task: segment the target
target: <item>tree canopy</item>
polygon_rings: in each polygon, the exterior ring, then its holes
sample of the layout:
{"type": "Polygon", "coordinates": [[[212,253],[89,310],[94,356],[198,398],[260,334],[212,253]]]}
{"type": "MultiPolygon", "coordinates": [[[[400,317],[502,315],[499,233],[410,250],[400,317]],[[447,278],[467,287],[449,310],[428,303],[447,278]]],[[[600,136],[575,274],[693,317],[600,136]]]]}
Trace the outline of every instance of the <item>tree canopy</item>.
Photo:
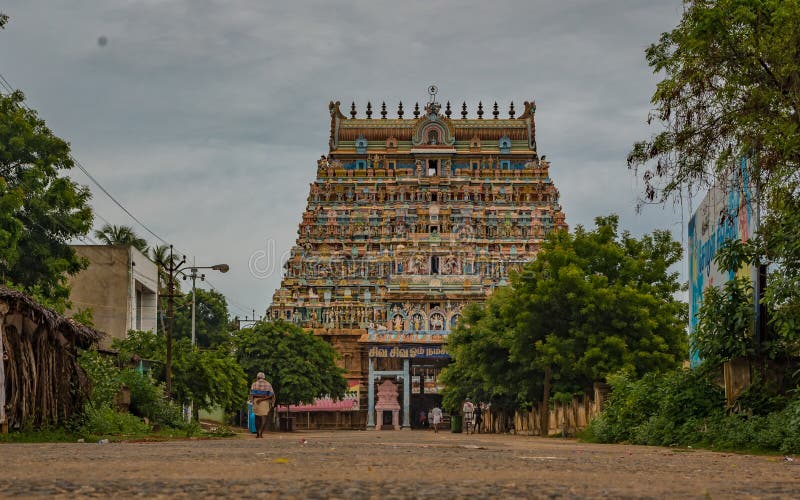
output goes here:
{"type": "Polygon", "coordinates": [[[25,107],[23,94],[18,91],[8,95],[0,95],[0,273],[4,280],[29,291],[36,290],[53,301],[65,302],[68,297],[67,277],[83,269],[86,265],[69,245],[69,241],[89,232],[92,222],[92,212],[89,205],[90,193],[87,188],[79,186],[64,175],[73,165],[69,144],[53,134],[35,112],[25,107]]]}
{"type": "Polygon", "coordinates": [[[301,404],[310,404],[317,398],[328,396],[335,398],[342,398],[348,386],[343,376],[344,370],[336,366],[336,353],[330,344],[297,326],[291,323],[278,320],[271,322],[260,321],[250,328],[240,330],[235,337],[234,342],[238,361],[252,381],[258,372],[264,372],[268,381],[272,384],[276,394],[276,403],[280,405],[301,404]]]}
{"type": "Polygon", "coordinates": [[[642,171],[646,201],[664,201],[687,187],[699,188],[734,172],[739,158],[752,158],[750,177],[759,183],[766,198],[787,188],[796,189],[800,164],[800,0],[686,0],[682,19],[674,30],[662,34],[659,41],[646,50],[647,61],[654,71],[665,75],[652,96],[655,111],[648,121],[656,118],[665,128],[650,139],[636,143],[628,158],[629,165],[642,171]]]}
{"type": "Polygon", "coordinates": [[[554,232],[549,235],[534,261],[524,266],[522,273],[512,274],[510,287],[496,289],[484,304],[468,307],[450,338],[449,347],[455,362],[444,371],[448,401],[470,396],[506,407],[520,407],[548,397],[550,392],[566,394],[589,392],[594,382],[603,381],[608,375],[624,370],[637,375],[676,368],[688,355],[686,333],[686,306],[673,296],[680,288],[677,275],[669,268],[681,259],[682,249],[667,231],[657,231],[639,238],[618,230],[617,216],[597,217],[595,230],[589,231],[578,225],[574,233],[554,232]]]}
{"type": "MultiPolygon", "coordinates": [[[[227,303],[224,295],[215,290],[206,290],[197,288],[195,297],[196,307],[195,317],[196,343],[201,348],[213,347],[226,343],[231,337],[227,303]]],[[[192,293],[190,290],[176,301],[174,328],[176,338],[184,338],[191,339],[192,293]]]]}
{"type": "MultiPolygon", "coordinates": [[[[655,119],[664,129],[649,139],[634,144],[627,163],[641,174],[645,185],[644,201],[662,202],[680,197],[685,193],[702,193],[709,184],[728,185],[730,179],[740,175],[741,159],[747,159],[745,168],[762,212],[758,233],[746,243],[729,241],[726,252],[737,257],[737,264],[723,263],[724,268],[738,270],[741,263],[768,267],[769,275],[760,305],[766,307],[770,324],[760,339],[768,344],[751,347],[771,358],[783,350],[783,355],[797,355],[800,342],[800,216],[800,0],[687,0],[679,25],[646,50],[647,61],[654,71],[664,75],[651,98],[656,110],[649,120],[655,119]]],[[[750,300],[745,289],[753,284],[741,280],[722,289],[707,292],[709,303],[703,310],[702,348],[716,359],[726,359],[733,353],[743,353],[745,336],[753,336],[752,328],[744,328],[755,312],[733,302],[750,300]],[[726,344],[725,335],[737,338],[738,347],[726,344]],[[735,309],[737,319],[730,319],[735,309]]]]}

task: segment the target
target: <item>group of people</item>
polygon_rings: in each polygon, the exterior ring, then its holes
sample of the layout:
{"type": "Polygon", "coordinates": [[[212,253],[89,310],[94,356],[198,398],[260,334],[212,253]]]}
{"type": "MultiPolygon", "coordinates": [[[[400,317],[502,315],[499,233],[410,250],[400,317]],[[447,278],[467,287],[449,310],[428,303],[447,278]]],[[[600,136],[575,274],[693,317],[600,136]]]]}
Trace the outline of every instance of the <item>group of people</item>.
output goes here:
{"type": "Polygon", "coordinates": [[[478,432],[479,434],[483,418],[483,409],[481,403],[473,404],[468,397],[466,398],[462,408],[463,423],[464,429],[467,434],[478,432]]]}
{"type": "MultiPolygon", "coordinates": [[[[464,430],[467,434],[476,432],[480,433],[480,430],[483,419],[483,409],[481,403],[473,404],[468,397],[462,406],[462,413],[464,430]]],[[[419,412],[419,426],[424,428],[430,425],[437,434],[443,417],[443,412],[437,405],[429,412],[424,409],[419,412]]]]}

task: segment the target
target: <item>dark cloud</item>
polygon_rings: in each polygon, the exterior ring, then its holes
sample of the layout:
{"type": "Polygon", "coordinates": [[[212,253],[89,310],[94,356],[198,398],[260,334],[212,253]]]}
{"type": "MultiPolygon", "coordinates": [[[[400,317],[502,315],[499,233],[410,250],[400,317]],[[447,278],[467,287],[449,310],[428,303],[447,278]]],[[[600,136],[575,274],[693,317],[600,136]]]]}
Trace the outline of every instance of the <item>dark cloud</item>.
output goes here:
{"type": "MultiPolygon", "coordinates": [[[[58,134],[71,141],[76,156],[103,184],[154,230],[206,263],[226,261],[232,271],[211,281],[235,301],[235,314],[254,308],[263,312],[280,278],[256,279],[248,273],[248,259],[272,238],[281,253],[292,245],[319,155],[327,150],[329,100],[356,101],[361,114],[368,99],[376,109],[385,100],[392,115],[402,99],[409,114],[415,101],[425,99],[428,84],[437,83],[441,100],[467,101],[471,115],[481,99],[487,111],[496,100],[504,111],[512,99],[520,110],[524,100],[537,99],[538,148],[553,162],[552,176],[560,189],[568,223],[589,225],[596,214],[620,213],[623,226],[638,234],[659,227],[680,231],[681,214],[670,207],[633,212],[640,188],[625,167],[625,157],[632,142],[653,132],[644,124],[656,78],[645,64],[643,49],[680,19],[680,1],[504,1],[308,2],[146,1],[138,2],[17,0],[3,7],[12,19],[0,36],[2,75],[27,93],[29,102],[58,134]]],[[[130,221],[98,191],[93,199],[99,214],[117,224],[130,221]]]]}

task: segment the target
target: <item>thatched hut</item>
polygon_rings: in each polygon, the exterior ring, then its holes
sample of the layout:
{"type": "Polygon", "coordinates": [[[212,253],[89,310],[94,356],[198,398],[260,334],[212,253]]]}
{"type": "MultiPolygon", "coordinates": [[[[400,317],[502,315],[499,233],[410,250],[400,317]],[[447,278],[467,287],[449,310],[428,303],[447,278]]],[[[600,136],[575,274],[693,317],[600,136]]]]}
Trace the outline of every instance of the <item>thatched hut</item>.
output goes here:
{"type": "Polygon", "coordinates": [[[4,430],[28,424],[35,428],[62,423],[75,412],[81,409],[89,390],[89,381],[77,362],[78,348],[88,348],[97,343],[104,334],[67,318],[41,305],[22,293],[0,286],[0,384],[0,424],[4,430]]]}

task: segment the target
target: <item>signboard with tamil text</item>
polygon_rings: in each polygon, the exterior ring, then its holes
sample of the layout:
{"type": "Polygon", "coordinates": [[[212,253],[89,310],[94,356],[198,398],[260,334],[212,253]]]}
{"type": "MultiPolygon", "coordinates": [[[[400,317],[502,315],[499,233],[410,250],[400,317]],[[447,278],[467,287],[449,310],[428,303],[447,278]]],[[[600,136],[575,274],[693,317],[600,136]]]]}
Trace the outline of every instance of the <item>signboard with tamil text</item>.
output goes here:
{"type": "Polygon", "coordinates": [[[380,345],[376,346],[371,346],[368,351],[369,358],[434,358],[449,359],[450,356],[448,352],[446,346],[438,345],[380,345]]]}

